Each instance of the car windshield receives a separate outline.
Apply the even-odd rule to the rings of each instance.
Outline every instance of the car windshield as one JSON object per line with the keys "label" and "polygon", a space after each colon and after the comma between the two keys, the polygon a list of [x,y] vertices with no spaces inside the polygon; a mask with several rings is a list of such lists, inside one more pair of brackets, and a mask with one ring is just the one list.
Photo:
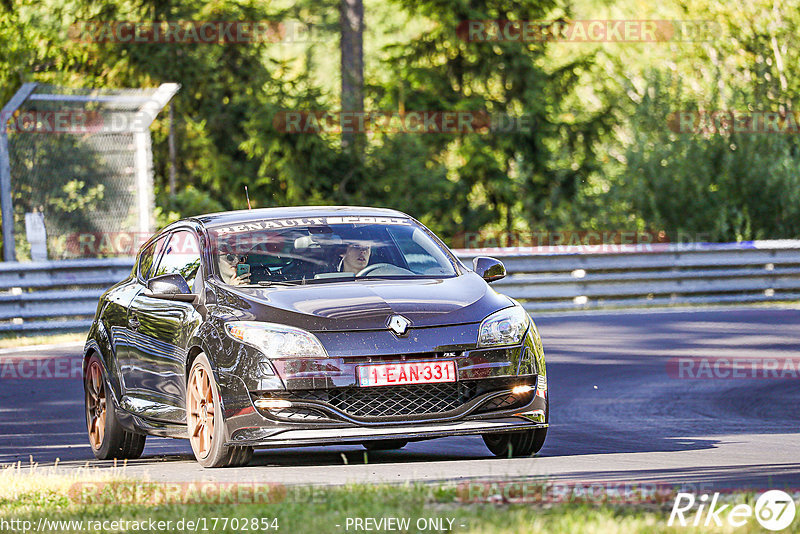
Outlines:
{"label": "car windshield", "polygon": [[381,217],[316,217],[312,218],[269,219],[210,229],[219,274],[225,283],[232,285],[271,285],[352,281],[368,278],[438,278],[456,276],[455,269],[445,252],[422,228],[409,219]]}

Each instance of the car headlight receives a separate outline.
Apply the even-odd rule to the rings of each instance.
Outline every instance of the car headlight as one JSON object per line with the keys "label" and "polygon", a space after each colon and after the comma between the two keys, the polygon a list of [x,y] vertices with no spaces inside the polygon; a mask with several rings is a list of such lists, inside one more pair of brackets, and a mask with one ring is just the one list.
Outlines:
{"label": "car headlight", "polygon": [[478,341],[478,347],[486,347],[508,345],[512,345],[520,343],[529,325],[529,318],[527,312],[520,306],[515,306],[501,310],[484,319],[480,327]]}
{"label": "car headlight", "polygon": [[225,323],[225,330],[231,338],[255,347],[268,357],[277,359],[284,358],[327,358],[328,354],[318,339],[311,333],[301,329],[272,323],[248,321],[232,321]]}

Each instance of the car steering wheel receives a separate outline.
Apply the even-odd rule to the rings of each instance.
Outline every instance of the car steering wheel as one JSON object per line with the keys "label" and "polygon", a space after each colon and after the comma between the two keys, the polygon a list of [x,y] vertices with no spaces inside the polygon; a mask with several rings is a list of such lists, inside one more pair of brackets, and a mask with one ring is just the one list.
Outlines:
{"label": "car steering wheel", "polygon": [[377,274],[384,274],[388,275],[395,274],[413,274],[413,272],[389,263],[378,263],[368,266],[357,273],[355,277],[364,277],[377,271],[383,271]]}

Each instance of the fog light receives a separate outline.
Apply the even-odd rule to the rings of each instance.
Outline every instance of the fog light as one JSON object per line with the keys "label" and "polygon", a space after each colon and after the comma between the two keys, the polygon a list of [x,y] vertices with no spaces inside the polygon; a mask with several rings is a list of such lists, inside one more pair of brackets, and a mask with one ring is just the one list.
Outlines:
{"label": "fog light", "polygon": [[282,399],[257,399],[254,404],[257,408],[270,410],[277,409],[282,409],[291,407],[293,405],[290,401]]}
{"label": "fog light", "polygon": [[512,388],[512,394],[517,395],[528,393],[534,389],[532,386],[528,385],[519,385]]}

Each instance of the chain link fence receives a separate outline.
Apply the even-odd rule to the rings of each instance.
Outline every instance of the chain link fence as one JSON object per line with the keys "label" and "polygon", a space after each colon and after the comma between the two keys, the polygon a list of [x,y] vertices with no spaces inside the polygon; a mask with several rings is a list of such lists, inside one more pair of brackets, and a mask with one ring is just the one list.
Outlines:
{"label": "chain link fence", "polygon": [[0,194],[2,201],[4,260],[9,261],[20,259],[61,259],[81,257],[100,257],[108,254],[101,241],[115,235],[144,236],[153,232],[153,174],[150,129],[151,123],[180,87],[176,84],[164,84],[154,89],[74,89],[29,83],[24,85],[3,109],[0,136]]}

